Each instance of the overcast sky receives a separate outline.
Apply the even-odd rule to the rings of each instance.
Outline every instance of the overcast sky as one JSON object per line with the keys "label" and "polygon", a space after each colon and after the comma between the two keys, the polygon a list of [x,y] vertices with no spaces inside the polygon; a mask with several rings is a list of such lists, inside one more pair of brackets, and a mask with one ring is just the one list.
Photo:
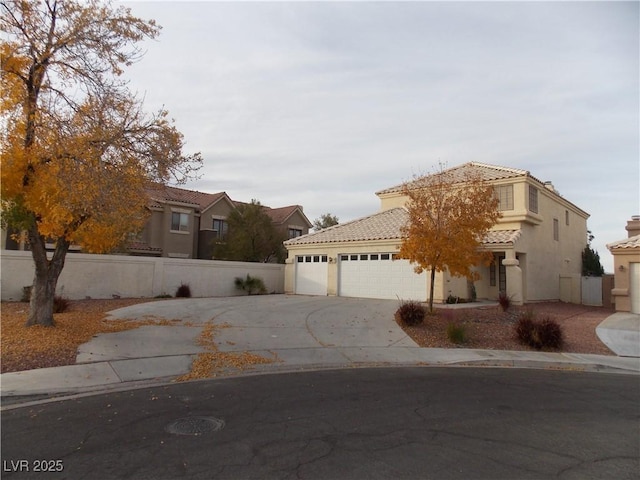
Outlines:
{"label": "overcast sky", "polygon": [[127,71],[133,89],[144,95],[148,111],[165,106],[186,138],[188,153],[201,151],[205,163],[201,179],[184,187],[207,192],[225,191],[235,200],[248,201],[254,198],[271,207],[300,204],[311,221],[328,211],[344,222],[374,213],[380,208],[375,192],[435,169],[440,161],[450,167],[472,161],[525,169],[542,181],[550,180],[564,197],[592,215],[587,223],[606,271],[612,271],[612,258],[604,244],[627,237],[625,222],[640,211],[639,2],[587,2],[583,3],[455,2],[126,2],[135,16],[155,20],[164,28],[158,40],[145,43],[146,57]]}

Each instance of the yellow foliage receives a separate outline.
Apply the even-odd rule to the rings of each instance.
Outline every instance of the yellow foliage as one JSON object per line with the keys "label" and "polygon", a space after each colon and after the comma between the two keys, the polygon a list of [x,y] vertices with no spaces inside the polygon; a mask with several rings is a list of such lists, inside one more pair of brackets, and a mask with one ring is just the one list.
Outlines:
{"label": "yellow foliage", "polygon": [[145,21],[131,16],[129,10],[96,0],[59,2],[53,10],[43,2],[9,1],[1,5],[0,25],[8,38],[0,43],[2,108],[5,131],[1,137],[0,174],[3,209],[14,208],[22,219],[22,227],[30,221],[40,238],[61,239],[83,246],[86,251],[103,252],[118,244],[126,234],[140,230],[146,219],[146,186],[149,181],[165,180],[197,170],[201,162],[199,155],[187,157],[182,155],[183,137],[168,120],[165,110],[153,115],[142,114],[141,102],[126,90],[126,84],[113,80],[122,72],[122,68],[138,58],[135,42],[158,35],[159,27],[152,21]]}
{"label": "yellow foliage", "polygon": [[439,172],[432,175],[419,177],[404,185],[403,192],[409,199],[407,207],[409,215],[409,222],[403,230],[403,239],[399,253],[400,257],[410,260],[415,266],[415,272],[420,273],[427,270],[443,271],[448,270],[453,276],[464,276],[471,279],[477,279],[477,274],[471,267],[491,261],[491,254],[481,249],[483,238],[500,217],[497,200],[493,188],[478,177],[468,176],[460,181],[441,168]]}

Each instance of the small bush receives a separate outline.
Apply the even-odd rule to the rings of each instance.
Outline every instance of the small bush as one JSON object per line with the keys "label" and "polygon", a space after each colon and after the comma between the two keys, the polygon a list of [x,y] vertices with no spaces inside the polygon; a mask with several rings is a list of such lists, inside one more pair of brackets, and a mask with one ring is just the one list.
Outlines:
{"label": "small bush", "polygon": [[506,292],[501,291],[499,294],[498,298],[498,302],[501,306],[502,310],[506,312],[511,306],[511,297],[509,297],[506,293]]}
{"label": "small bush", "polygon": [[24,286],[23,289],[22,297],[21,298],[21,302],[25,302],[29,304],[31,296],[32,286]]}
{"label": "small bush", "polygon": [[69,299],[61,296],[54,296],[53,309],[53,313],[62,313],[69,309],[70,303],[71,303]]}
{"label": "small bush", "polygon": [[563,346],[564,342],[563,332],[559,324],[551,318],[545,318],[539,323],[538,331],[539,341],[542,347],[541,348],[558,350]]}
{"label": "small bush", "polygon": [[421,324],[423,322],[426,311],[425,307],[420,303],[416,301],[401,301],[400,305],[395,314],[395,319],[400,325],[407,326],[413,326]]}
{"label": "small bush", "polygon": [[466,342],[466,329],[464,325],[460,324],[453,323],[449,323],[447,327],[447,336],[450,341],[455,344],[461,344]]}
{"label": "small bush", "polygon": [[533,340],[532,336],[535,329],[535,315],[531,310],[527,310],[520,316],[515,326],[515,330],[516,336],[520,343],[527,345],[533,345],[534,340]]}
{"label": "small bush", "polygon": [[177,289],[175,295],[176,298],[189,298],[191,297],[191,293],[190,286],[187,284],[181,283],[181,284]]}
{"label": "small bush", "polygon": [[515,326],[516,337],[520,343],[530,346],[538,350],[558,350],[563,346],[564,342],[563,332],[559,324],[548,316],[541,321],[536,321],[533,312],[525,312],[519,319]]}
{"label": "small bush", "polygon": [[246,278],[236,277],[234,281],[235,286],[237,289],[246,291],[249,296],[253,293],[264,294],[267,292],[266,287],[262,278],[258,277],[251,277],[248,273]]}

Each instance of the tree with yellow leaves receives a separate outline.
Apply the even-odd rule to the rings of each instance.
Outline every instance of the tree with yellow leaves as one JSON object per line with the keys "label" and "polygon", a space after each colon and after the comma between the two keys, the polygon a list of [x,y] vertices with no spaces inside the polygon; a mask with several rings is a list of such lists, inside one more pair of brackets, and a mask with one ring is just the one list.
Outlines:
{"label": "tree with yellow leaves", "polygon": [[[35,265],[35,275],[27,325],[53,325],[53,303],[57,282],[71,244],[78,244],[91,253],[108,251],[128,233],[142,227],[146,216],[145,186],[150,182],[184,181],[201,166],[200,154],[183,156],[183,136],[174,126],[165,109],[150,115],[142,112],[142,102],[128,90],[126,81],[120,78],[124,67],[141,58],[136,42],[157,36],[160,29],[153,20],[145,21],[132,16],[129,9],[98,0],[2,0],[0,4],[0,26],[5,35],[0,45],[1,63],[1,118],[5,128],[1,138],[1,190],[3,223],[25,232]],[[46,249],[48,241],[56,247],[49,259]]]}
{"label": "tree with yellow leaves", "polygon": [[414,270],[418,273],[430,271],[429,311],[433,311],[433,301],[435,273],[447,270],[454,276],[464,276],[473,280],[478,279],[478,273],[472,268],[481,263],[489,263],[492,258],[491,253],[481,249],[483,238],[500,217],[498,209],[498,201],[493,188],[480,177],[469,173],[460,175],[455,169],[445,170],[441,164],[439,170],[433,174],[416,177],[403,185],[403,193],[408,199],[407,207],[409,219],[402,231],[403,235],[399,256],[408,260],[415,265]]}

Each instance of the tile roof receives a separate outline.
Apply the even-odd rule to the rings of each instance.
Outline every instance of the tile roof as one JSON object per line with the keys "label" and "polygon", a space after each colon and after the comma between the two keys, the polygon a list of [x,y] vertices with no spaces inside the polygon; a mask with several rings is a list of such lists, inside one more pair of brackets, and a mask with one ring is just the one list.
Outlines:
{"label": "tile roof", "polygon": [[142,252],[149,252],[154,254],[158,254],[158,255],[162,253],[162,248],[149,246],[147,243],[138,241],[134,241],[136,242],[131,242],[127,244],[127,248],[131,251]]}
{"label": "tile roof", "polygon": [[[488,181],[526,176],[531,176],[529,171],[524,170],[492,165],[476,162],[469,162],[459,166],[444,170],[444,173],[451,174],[455,182],[463,182],[469,175],[480,176],[483,180]],[[404,183],[376,192],[376,194],[396,193],[401,191]],[[439,175],[439,172],[425,177],[427,178]],[[410,184],[418,182],[414,180]]]}
{"label": "tile roof", "polygon": [[[408,212],[403,208],[394,208],[342,224],[336,225],[328,228],[286,241],[285,246],[328,243],[336,243],[379,240],[398,240],[402,238],[401,230],[408,220]],[[485,245],[514,243],[520,238],[521,230],[498,230],[489,232],[483,241]]]}
{"label": "tile roof", "polygon": [[155,184],[147,190],[152,201],[151,206],[159,206],[158,202],[177,202],[194,205],[198,207],[202,210],[214,203],[221,198],[226,195],[225,192],[221,192],[212,194],[163,185]]}
{"label": "tile roof", "polygon": [[606,245],[609,250],[627,249],[640,248],[640,235],[636,235],[625,239],[610,243]]}
{"label": "tile roof", "polygon": [[[206,193],[158,184],[155,184],[146,190],[151,198],[150,207],[161,207],[160,203],[167,202],[177,202],[192,205],[202,211],[227,195],[225,192],[213,193]],[[293,205],[282,207],[274,208],[263,206],[266,212],[274,223],[282,223],[298,209],[302,212],[302,207],[298,205]],[[228,199],[235,205],[248,204],[245,202],[241,202]],[[308,226],[312,224],[307,220]]]}
{"label": "tile roof", "polygon": [[326,243],[334,243],[356,241],[393,239],[401,238],[400,230],[408,219],[408,215],[405,209],[401,208],[394,208],[342,224],[335,225],[328,228],[286,241],[285,245],[292,245]]}
{"label": "tile roof", "polygon": [[283,223],[298,209],[302,212],[303,210],[301,206],[297,205],[288,206],[276,208],[265,207],[266,212],[270,217],[274,223],[280,224]]}

